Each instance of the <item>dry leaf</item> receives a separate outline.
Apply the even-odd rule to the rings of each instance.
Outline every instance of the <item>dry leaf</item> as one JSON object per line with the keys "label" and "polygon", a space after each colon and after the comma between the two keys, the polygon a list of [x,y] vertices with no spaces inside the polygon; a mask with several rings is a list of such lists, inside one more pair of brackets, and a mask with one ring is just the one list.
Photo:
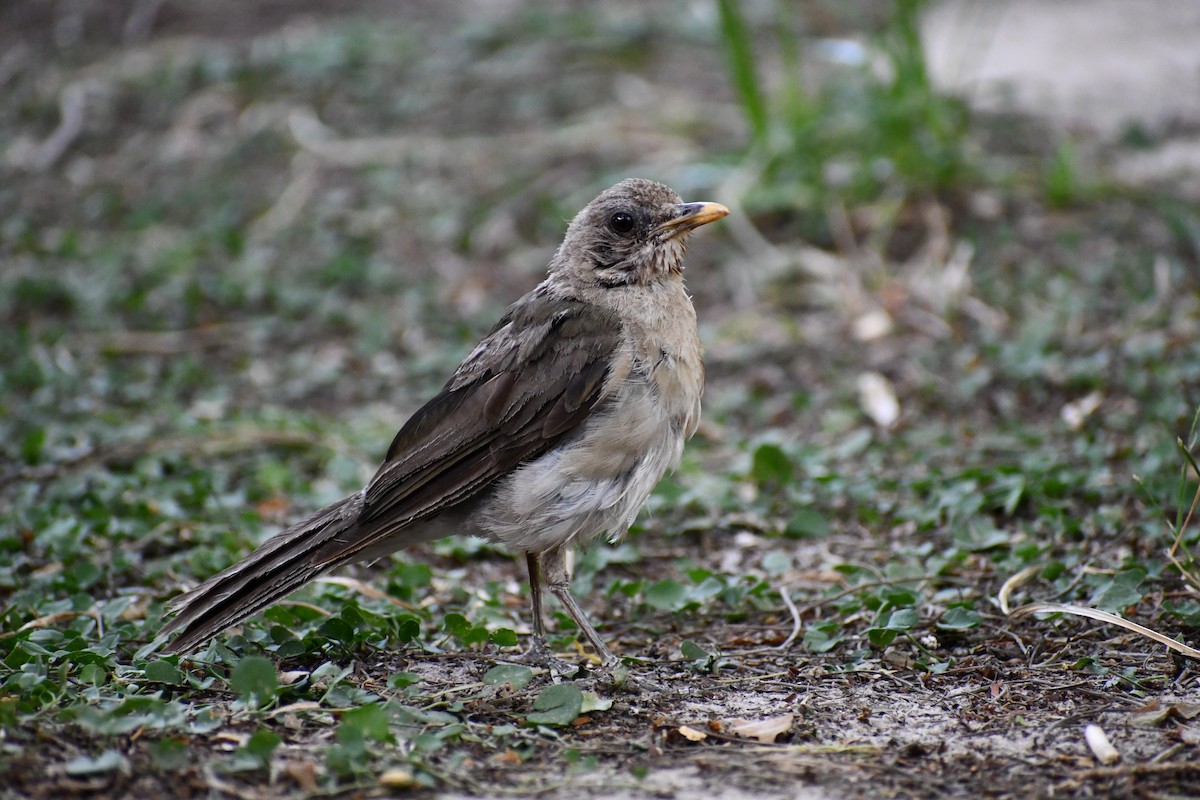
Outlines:
{"label": "dry leaf", "polygon": [[610,709],[613,704],[613,699],[606,697],[601,697],[592,691],[584,691],[581,709],[581,713],[587,713],[595,711],[605,711]]}
{"label": "dry leaf", "polygon": [[755,739],[766,744],[773,743],[779,735],[790,730],[794,719],[794,715],[788,714],[782,716],[754,721],[738,719],[730,720],[726,723],[726,728],[729,732],[742,737]]}
{"label": "dry leaf", "polygon": [[513,766],[520,764],[522,760],[519,754],[510,748],[502,752],[496,754],[489,760],[493,763],[498,765]]}
{"label": "dry leaf", "polygon": [[1131,714],[1129,718],[1129,723],[1139,727],[1156,727],[1171,719],[1177,719],[1190,720],[1200,714],[1200,705],[1189,703],[1178,703],[1162,706],[1154,702]]}
{"label": "dry leaf", "polygon": [[306,793],[314,793],[318,791],[317,774],[317,767],[314,761],[303,760],[305,761],[287,761],[284,767],[285,774],[290,778]]}
{"label": "dry leaf", "polygon": [[857,386],[860,406],[864,413],[878,426],[886,429],[892,427],[899,417],[900,405],[890,381],[878,372],[864,372],[857,377]]}
{"label": "dry leaf", "polygon": [[258,514],[265,519],[276,519],[287,515],[290,511],[291,505],[289,499],[285,496],[277,495],[259,502],[255,507]]}
{"label": "dry leaf", "polygon": [[1104,396],[1098,391],[1094,391],[1079,399],[1068,403],[1063,406],[1060,413],[1062,419],[1071,431],[1078,431],[1090,415],[1097,410]]}
{"label": "dry leaf", "polygon": [[680,726],[677,731],[686,739],[693,742],[701,741],[707,738],[707,734],[704,732],[688,726]]}
{"label": "dry leaf", "polygon": [[869,310],[852,321],[852,334],[857,341],[869,341],[881,338],[891,333],[894,327],[891,317],[885,310],[876,308]]}
{"label": "dry leaf", "polygon": [[1200,704],[1193,703],[1179,702],[1171,705],[1170,708],[1180,717],[1189,721],[1200,715]]}

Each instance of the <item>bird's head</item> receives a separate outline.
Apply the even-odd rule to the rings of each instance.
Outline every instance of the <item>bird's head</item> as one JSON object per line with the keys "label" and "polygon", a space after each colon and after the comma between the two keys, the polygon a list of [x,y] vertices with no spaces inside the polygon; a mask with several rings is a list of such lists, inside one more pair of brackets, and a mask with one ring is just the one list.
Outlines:
{"label": "bird's head", "polygon": [[550,271],[574,282],[607,288],[649,284],[681,275],[685,241],[689,231],[730,214],[726,206],[709,202],[684,202],[676,192],[665,185],[644,179],[627,179],[604,191],[585,207],[570,224],[562,245],[551,264]]}

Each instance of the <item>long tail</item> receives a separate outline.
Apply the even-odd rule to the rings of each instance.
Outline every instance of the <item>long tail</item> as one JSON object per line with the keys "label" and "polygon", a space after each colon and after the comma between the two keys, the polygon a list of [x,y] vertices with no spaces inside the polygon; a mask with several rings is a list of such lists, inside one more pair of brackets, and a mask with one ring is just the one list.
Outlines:
{"label": "long tail", "polygon": [[337,543],[348,541],[357,533],[357,520],[362,507],[362,493],[356,493],[317,512],[307,519],[277,534],[244,559],[169,602],[169,608],[179,613],[160,630],[159,641],[174,633],[180,634],[163,648],[164,653],[178,653],[190,651],[222,631],[291,593],[313,579],[351,559],[330,558],[326,553],[344,551]]}

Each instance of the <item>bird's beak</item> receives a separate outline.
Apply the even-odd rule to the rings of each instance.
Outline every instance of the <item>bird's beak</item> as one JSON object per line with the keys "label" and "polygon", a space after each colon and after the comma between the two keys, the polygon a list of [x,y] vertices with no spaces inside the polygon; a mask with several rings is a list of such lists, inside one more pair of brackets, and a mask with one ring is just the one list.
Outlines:
{"label": "bird's beak", "polygon": [[730,214],[729,208],[721,204],[710,202],[679,203],[675,208],[679,215],[658,226],[657,230],[667,232],[667,238],[674,238],[698,227],[720,219]]}

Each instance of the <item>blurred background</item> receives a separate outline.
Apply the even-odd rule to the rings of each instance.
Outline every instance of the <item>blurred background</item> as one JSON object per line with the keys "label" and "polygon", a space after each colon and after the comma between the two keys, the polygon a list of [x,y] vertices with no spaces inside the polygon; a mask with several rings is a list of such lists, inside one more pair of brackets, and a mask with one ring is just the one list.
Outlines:
{"label": "blurred background", "polygon": [[[983,337],[985,350],[1012,336],[1025,291],[1042,291],[1059,268],[1045,250],[1067,226],[1087,249],[1100,247],[1076,223],[1107,229],[1111,212],[1159,247],[1136,272],[1161,291],[1172,275],[1195,273],[1200,137],[1200,3],[1164,0],[1077,2],[785,2],[778,0],[630,3],[224,2],[189,4],[163,0],[14,2],[0,7],[0,311],[6,325],[7,442],[26,442],[34,462],[132,432],[95,424],[98,410],[133,412],[142,436],[177,430],[179,421],[293,410],[333,417],[352,407],[372,430],[394,428],[506,305],[538,281],[569,217],[598,191],[625,176],[665,180],[688,198],[719,200],[738,212],[695,242],[688,269],[710,350],[710,420],[751,433],[765,422],[790,423],[797,407],[855,399],[886,430],[896,419],[895,384],[917,395],[943,367],[899,359],[903,349],[936,350],[968,378],[944,389],[970,406],[998,368],[959,340]],[[988,402],[1011,408],[1015,400],[1000,385]],[[1082,277],[1067,265],[1064,287]]]}
{"label": "blurred background", "polygon": [[[790,661],[837,671],[900,665],[922,681],[875,688],[878,703],[927,688],[926,704],[950,697],[940,680],[980,681],[979,703],[996,673],[1027,668],[1050,642],[1079,681],[1161,691],[1170,681],[1126,647],[1029,618],[1019,624],[999,615],[996,594],[1087,603],[1184,635],[1200,626],[1200,571],[1189,553],[1200,358],[1200,3],[1193,0],[668,0],[651,3],[209,0],[5,0],[0,6],[0,591],[3,604],[0,720],[36,728],[71,703],[102,709],[138,687],[108,678],[122,670],[184,682],[175,664],[151,667],[135,650],[158,630],[164,599],[227,565],[282,524],[363,484],[395,432],[510,302],[538,283],[569,219],[600,190],[630,175],[664,180],[689,200],[721,201],[735,214],[693,236],[686,268],[709,356],[705,419],[678,474],[664,482],[626,544],[585,554],[576,584],[590,614],[625,652],[677,661],[687,636],[715,652],[788,642]],[[325,584],[303,595],[310,608],[271,611],[207,653],[212,664],[261,651],[310,666],[315,653],[370,652],[416,637],[429,649],[477,649],[498,625],[527,632],[519,569],[480,543],[462,539],[353,572],[413,606],[410,626],[380,594]],[[996,781],[1016,780],[1047,748],[1022,738],[1018,756],[973,740]],[[872,735],[834,712],[851,703],[830,699],[817,739]],[[998,718],[995,708],[972,707],[963,719]],[[453,635],[439,634],[447,608],[458,617]],[[888,733],[928,741],[919,725]],[[1019,714],[1048,714],[1035,697]]]}

